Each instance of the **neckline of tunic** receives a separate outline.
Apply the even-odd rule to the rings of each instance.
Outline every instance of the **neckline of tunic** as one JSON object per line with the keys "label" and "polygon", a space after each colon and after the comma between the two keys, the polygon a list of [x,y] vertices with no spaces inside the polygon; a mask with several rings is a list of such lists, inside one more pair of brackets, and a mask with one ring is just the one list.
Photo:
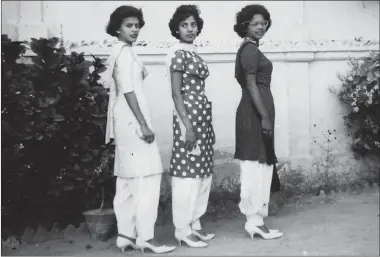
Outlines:
{"label": "neckline of tunic", "polygon": [[178,49],[187,51],[192,52],[196,52],[196,48],[194,44],[191,44],[183,43],[180,42],[178,43],[177,44]]}
{"label": "neckline of tunic", "polygon": [[259,45],[258,41],[252,40],[251,38],[245,37],[242,43],[243,44],[248,41],[254,43],[258,48],[259,46]]}
{"label": "neckline of tunic", "polygon": [[117,44],[121,44],[129,47],[131,50],[133,56],[138,65],[143,69],[145,68],[144,64],[141,62],[138,56],[134,51],[132,46],[120,40],[119,40],[115,43]]}

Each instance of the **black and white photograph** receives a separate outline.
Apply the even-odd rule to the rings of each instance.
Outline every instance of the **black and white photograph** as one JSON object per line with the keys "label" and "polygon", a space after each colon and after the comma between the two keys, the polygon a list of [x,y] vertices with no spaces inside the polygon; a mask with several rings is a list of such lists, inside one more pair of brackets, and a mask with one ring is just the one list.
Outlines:
{"label": "black and white photograph", "polygon": [[380,110],[380,1],[78,1],[19,1],[1,0],[1,256],[229,256],[379,256]]}

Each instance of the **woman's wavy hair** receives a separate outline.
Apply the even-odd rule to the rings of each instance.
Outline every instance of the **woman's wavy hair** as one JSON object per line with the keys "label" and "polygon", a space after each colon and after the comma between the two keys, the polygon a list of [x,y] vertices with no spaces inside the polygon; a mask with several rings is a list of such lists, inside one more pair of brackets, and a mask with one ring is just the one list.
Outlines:
{"label": "woman's wavy hair", "polygon": [[234,31],[242,38],[246,36],[247,29],[252,18],[255,14],[261,14],[268,23],[268,25],[266,29],[266,31],[268,31],[272,24],[269,11],[263,6],[258,4],[253,4],[255,5],[248,5],[241,9],[241,11],[236,14],[236,23],[234,26]]}

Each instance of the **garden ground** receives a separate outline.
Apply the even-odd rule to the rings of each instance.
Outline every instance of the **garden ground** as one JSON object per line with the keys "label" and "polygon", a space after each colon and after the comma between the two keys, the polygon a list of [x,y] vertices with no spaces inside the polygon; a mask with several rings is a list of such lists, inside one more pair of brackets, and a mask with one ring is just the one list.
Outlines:
{"label": "garden ground", "polygon": [[[230,202],[221,207],[210,209],[203,221],[206,230],[215,232],[217,237],[209,243],[209,247],[202,249],[196,249],[185,247],[178,247],[174,252],[167,255],[182,255],[187,256],[204,255],[224,256],[249,255],[275,255],[279,256],[290,255],[306,256],[311,255],[340,255],[379,256],[379,192],[378,187],[366,188],[358,194],[340,192],[325,196],[313,197],[300,197],[285,205],[276,215],[267,218],[267,224],[272,228],[279,228],[286,234],[280,239],[267,241],[257,238],[252,241],[243,229],[244,218],[238,210],[236,202]],[[39,233],[38,238],[32,238],[28,244],[24,243],[19,246],[12,248],[2,247],[2,255],[6,256],[35,255],[110,256],[140,256],[141,252],[134,250],[122,253],[115,247],[115,237],[107,242],[99,242],[90,238],[83,225],[81,229],[68,229],[58,237],[45,235]],[[157,236],[164,242],[170,244],[176,244],[173,235],[173,228],[170,215],[161,215],[156,228]],[[147,251],[144,255],[152,255]]]}

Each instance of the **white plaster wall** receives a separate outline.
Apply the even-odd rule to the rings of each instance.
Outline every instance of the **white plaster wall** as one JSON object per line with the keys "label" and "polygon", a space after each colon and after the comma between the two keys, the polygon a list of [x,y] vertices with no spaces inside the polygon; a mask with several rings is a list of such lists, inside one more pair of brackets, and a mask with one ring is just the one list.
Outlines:
{"label": "white plaster wall", "polygon": [[[276,126],[275,136],[276,151],[279,158],[292,161],[292,167],[302,166],[309,169],[317,159],[312,156],[323,154],[313,142],[313,138],[317,137],[320,142],[323,138],[322,133],[328,129],[335,129],[340,141],[334,145],[337,152],[338,157],[351,158],[349,147],[347,143],[346,128],[343,122],[344,108],[336,96],[329,91],[330,87],[340,88],[340,83],[336,73],[344,73],[348,67],[347,61],[350,56],[358,58],[366,56],[370,53],[364,50],[351,53],[343,51],[334,52],[280,53],[267,53],[268,58],[272,60],[274,65],[272,88],[276,109]],[[213,120],[216,136],[216,143],[215,147],[218,151],[227,153],[231,156],[234,152],[235,142],[235,112],[240,100],[241,94],[240,88],[234,78],[234,53],[224,55],[224,61],[220,63],[210,60],[222,55],[203,54],[203,58],[209,63],[210,75],[206,81],[206,92],[209,98],[213,103]],[[170,91],[165,74],[165,69],[162,63],[163,56],[150,56],[150,60],[156,59],[146,66],[150,73],[146,81],[146,93],[151,105],[154,127],[165,166],[167,168],[172,144],[172,103]],[[218,161],[226,162],[228,157],[216,156],[223,159]],[[315,129],[312,124],[318,124]],[[291,57],[296,55],[297,59]]]}
{"label": "white plaster wall", "polygon": [[[272,14],[273,26],[264,39],[279,42],[262,48],[274,65],[272,87],[276,108],[276,149],[278,157],[292,161],[294,166],[302,165],[310,168],[314,160],[312,155],[320,152],[313,142],[313,136],[320,136],[322,132],[328,129],[336,129],[342,143],[347,141],[343,119],[344,109],[339,101],[328,89],[330,85],[339,86],[339,81],[335,74],[346,71],[349,57],[365,57],[369,50],[379,50],[379,1],[373,1],[265,1],[261,1]],[[235,42],[239,40],[232,29],[236,12],[250,2],[240,1],[165,2],[133,1],[125,2],[107,1],[2,1],[2,34],[8,34],[14,39],[26,39],[30,37],[60,36],[62,26],[64,39],[75,42],[110,39],[104,32],[110,13],[120,4],[130,4],[143,8],[146,24],[139,39],[153,43],[148,47],[141,47],[137,49],[151,75],[146,79],[147,96],[150,102],[154,126],[165,167],[167,167],[170,154],[172,138],[172,101],[163,64],[165,49],[154,49],[158,42],[173,40],[167,24],[175,8],[181,3],[196,3],[200,7],[205,23],[200,39],[213,42],[209,47],[200,49],[201,56],[209,63],[210,75],[206,82],[206,93],[213,102],[214,122],[216,134],[216,150],[233,154],[235,138],[235,112],[241,96],[240,89],[234,78],[234,61],[236,50]],[[83,51],[106,57],[110,49],[106,47],[94,47],[74,49],[79,52]],[[290,47],[282,42],[318,41],[322,39],[329,42],[320,42],[316,45],[308,44]],[[354,41],[336,44],[347,39],[351,40],[356,37],[378,41],[373,45],[367,45]],[[337,149],[341,155],[350,156],[347,144],[341,143]],[[316,130],[312,124],[317,124]],[[227,157],[216,156],[222,159]]]}
{"label": "white plaster wall", "polygon": [[[102,40],[109,38],[105,33],[104,29],[111,13],[115,8],[123,4],[127,4],[142,8],[145,16],[146,26],[141,33],[140,39],[155,42],[172,40],[168,26],[168,22],[176,7],[183,3],[194,3],[198,5],[202,13],[205,23],[200,39],[218,42],[222,41],[226,42],[238,39],[237,35],[232,31],[236,13],[244,6],[252,2],[240,1],[131,1],[126,2],[114,1],[2,1],[2,31],[16,38],[15,27],[29,27],[18,36],[21,40],[41,31],[38,24],[45,27],[47,36],[60,36],[62,26],[64,38],[71,41],[92,40]],[[265,5],[272,15],[273,25],[266,36],[267,40],[332,39],[351,39],[355,37],[362,37],[368,39],[379,39],[379,1],[254,1]]]}

